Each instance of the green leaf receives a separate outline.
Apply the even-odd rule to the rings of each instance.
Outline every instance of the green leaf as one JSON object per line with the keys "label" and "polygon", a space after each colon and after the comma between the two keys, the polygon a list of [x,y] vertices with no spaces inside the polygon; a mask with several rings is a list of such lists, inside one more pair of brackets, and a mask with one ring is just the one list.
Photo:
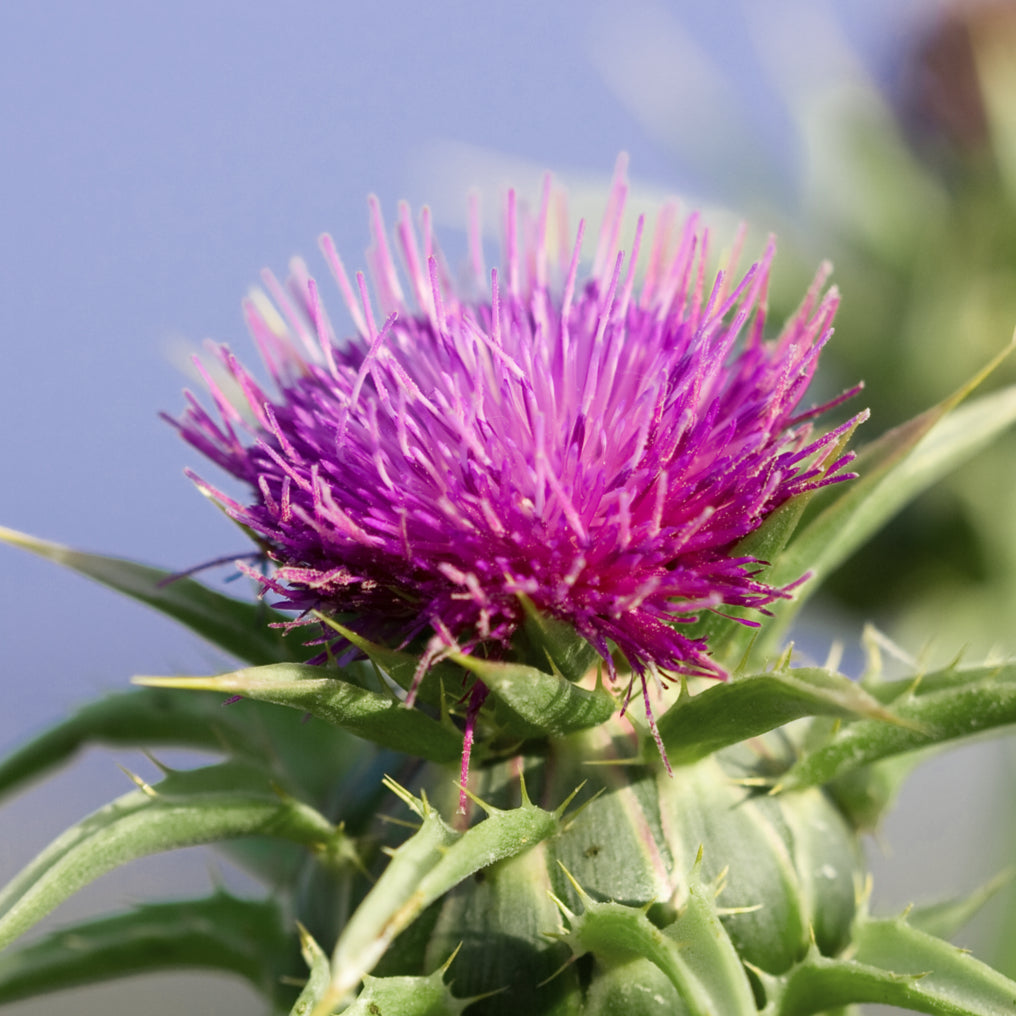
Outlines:
{"label": "green leaf", "polygon": [[[327,615],[317,614],[318,619],[335,631],[367,656],[370,661],[404,690],[409,691],[412,687],[415,675],[420,665],[420,657],[406,652],[391,649],[372,642]],[[462,685],[463,677],[461,670],[446,663],[438,662],[427,668],[415,692],[416,700],[438,708],[443,704],[443,685],[453,689]]]}
{"label": "green leaf", "polygon": [[574,1009],[582,1016],[617,1016],[622,1013],[640,1016],[686,1016],[687,1011],[670,979],[651,961],[637,957],[616,960],[607,965],[599,965],[584,994],[576,987]]}
{"label": "green leaf", "polygon": [[291,945],[278,906],[271,900],[259,901],[239,899],[221,891],[207,899],[141,905],[132,911],[67,927],[25,947],[0,953],[0,1004],[51,992],[137,974],[184,968],[210,969],[238,974],[271,999],[277,996]]}
{"label": "green leaf", "polygon": [[798,668],[790,670],[746,676],[733,681],[717,683],[694,695],[688,694],[686,685],[677,700],[656,723],[671,763],[677,765],[693,762],[723,748],[774,729],[801,717],[821,715],[854,718],[864,716],[892,722],[894,717],[884,706],[856,683],[835,672],[818,668]]}
{"label": "green leaf", "polygon": [[[430,969],[437,960],[459,949],[451,975],[456,993],[466,997],[502,987],[495,1000],[485,1007],[487,1013],[545,1013],[560,1016],[584,1013],[582,987],[575,965],[563,970],[570,951],[562,944],[548,942],[546,933],[558,924],[557,910],[551,898],[553,887],[548,873],[553,866],[547,840],[531,849],[486,868],[437,902],[394,942],[374,972],[378,975]],[[418,958],[408,967],[405,953],[421,939]],[[518,784],[513,782],[508,789],[517,793]],[[489,782],[477,772],[481,784]]]}
{"label": "green leaf", "polygon": [[779,997],[771,1011],[782,1016],[806,1016],[827,1011],[830,1007],[851,1003],[882,1003],[937,1016],[1010,1016],[1016,1009],[1016,984],[966,952],[916,929],[899,920],[863,920],[855,927],[849,959],[820,957],[816,951],[781,979],[771,979],[766,986],[769,993]]}
{"label": "green leaf", "polygon": [[304,722],[289,713],[248,701],[225,705],[221,694],[199,693],[184,695],[164,689],[138,689],[109,696],[91,703],[14,752],[0,763],[0,796],[13,793],[72,758],[79,750],[92,745],[112,747],[182,747],[230,754],[259,765],[307,800],[320,803],[332,795],[337,776],[350,769],[359,743],[328,726]]}
{"label": "green leaf", "polygon": [[385,871],[346,924],[333,953],[331,986],[313,1011],[313,1016],[326,1016],[347,997],[378,962],[396,936],[418,917],[424,909],[466,878],[483,868],[527,851],[559,830],[566,802],[556,812],[546,812],[525,799],[521,807],[506,811],[486,807],[487,818],[463,833],[449,827],[425,799],[417,799],[389,779],[388,786],[422,819],[420,829],[395,851]]}
{"label": "green leaf", "polygon": [[768,651],[781,642],[795,613],[826,576],[918,494],[971,457],[1016,420],[1016,385],[984,396],[963,407],[956,408],[1013,348],[1009,346],[977,375],[942,402],[861,449],[853,466],[861,478],[819,493],[812,505],[823,506],[801,529],[765,575],[766,581],[776,586],[789,585],[808,572],[812,578],[798,588],[792,599],[771,604],[774,620],[766,624],[763,650]]}
{"label": "green leaf", "polygon": [[719,919],[715,904],[715,887],[704,886],[698,878],[698,861],[689,880],[689,892],[677,919],[662,931],[650,921],[645,908],[593,900],[573,882],[582,899],[582,914],[573,914],[560,904],[571,929],[564,938],[578,957],[590,951],[608,969],[615,964],[635,958],[647,959],[666,975],[678,993],[688,1016],[756,1016],[757,1010],[752,990],[740,958]]}
{"label": "green leaf", "polygon": [[399,976],[377,977],[365,975],[363,988],[354,1003],[343,1011],[343,1016],[423,1016],[457,1016],[477,998],[461,999],[454,997],[444,979],[448,963],[426,976]]}
{"label": "green leaf", "polygon": [[887,757],[872,764],[851,769],[824,785],[824,789],[830,794],[844,814],[848,817],[854,829],[859,832],[876,832],[882,819],[893,807],[901,789],[912,772],[922,761],[922,752]]}
{"label": "green leaf", "polygon": [[326,993],[330,983],[330,962],[327,955],[304,927],[300,926],[299,930],[302,955],[310,971],[308,980],[292,1008],[289,1016],[307,1016]]}
{"label": "green leaf", "polygon": [[560,736],[601,724],[610,718],[617,708],[614,699],[599,683],[594,691],[588,691],[572,683],[561,675],[544,672],[522,664],[486,660],[462,654],[451,657],[465,669],[472,672],[486,685],[497,705],[496,720],[515,736],[522,737]]}
{"label": "green leaf", "polygon": [[14,792],[72,758],[81,749],[90,745],[145,747],[169,746],[221,751],[227,748],[242,750],[246,744],[251,744],[250,755],[263,754],[266,748],[256,727],[252,730],[248,718],[223,709],[221,696],[199,695],[187,697],[160,690],[144,689],[109,696],[85,705],[68,718],[18,749],[0,763],[0,796]]}
{"label": "green leaf", "polygon": [[720,921],[716,900],[720,885],[706,885],[700,878],[701,852],[689,880],[689,894],[675,921],[665,929],[666,934],[680,948],[680,958],[688,985],[693,985],[706,1003],[702,1008],[703,1015],[714,1013],[751,1013],[755,1006],[753,992],[737,951]]}
{"label": "green leaf", "polygon": [[907,924],[922,932],[943,939],[949,939],[961,929],[981,908],[1001,890],[1012,883],[1016,873],[1012,868],[1000,873],[987,883],[965,896],[912,908],[905,915]]}
{"label": "green leaf", "polygon": [[965,669],[947,669],[923,678],[892,682],[872,689],[882,698],[891,702],[893,715],[900,722],[894,725],[872,720],[861,720],[841,726],[825,744],[805,752],[780,780],[780,787],[788,789],[823,784],[853,770],[879,760],[960,739],[1016,722],[1016,663]]}
{"label": "green leaf", "polygon": [[58,544],[41,540],[0,526],[0,540],[70,568],[102,584],[141,602],[170,617],[234,657],[255,664],[307,659],[317,651],[303,646],[296,640],[285,640],[277,629],[269,627],[269,623],[287,620],[284,616],[260,603],[250,603],[222,595],[188,578],[174,578],[174,573],[118,558],[79,552]]}
{"label": "green leaf", "polygon": [[[939,1012],[999,1016],[1016,1011],[1016,984],[976,959],[967,951],[953,946],[912,927],[900,919],[870,920],[861,921],[854,931],[851,941],[856,949],[853,961],[892,972],[894,976],[893,988],[903,988],[895,998],[911,1002],[922,1001],[930,1006],[937,1006]],[[886,999],[891,1005],[896,999]]]}
{"label": "green leaf", "polygon": [[232,762],[186,772],[172,772],[154,789],[137,779],[139,788],[104,807],[61,834],[0,892],[0,948],[8,944],[75,892],[108,871],[137,858],[162,851],[243,836],[268,836],[302,844],[315,850],[326,864],[340,865],[353,862],[353,850],[343,834],[317,811],[274,790],[260,771]]}
{"label": "green leaf", "polygon": [[346,683],[337,676],[325,676],[321,667],[292,662],[239,670],[218,676],[200,677],[135,677],[134,682],[154,687],[217,691],[226,694],[237,694],[257,700],[292,707],[322,719],[351,733],[380,745],[432,761],[451,762],[461,756],[462,736],[455,728],[433,719],[417,709],[411,709],[392,697]]}
{"label": "green leaf", "polygon": [[[463,654],[454,654],[449,659],[430,666],[420,684],[416,696],[421,701],[435,706],[441,703],[443,687],[462,687],[464,672],[472,672],[484,682],[499,705],[497,719],[515,736],[525,738],[572,732],[602,723],[614,713],[615,705],[612,696],[600,686],[591,692],[576,686],[559,674],[545,672],[523,664],[489,661]],[[419,657],[375,644],[330,618],[322,616],[322,620],[363,652],[398,685],[408,691],[419,667]],[[555,650],[566,667],[575,672],[583,653],[564,638],[556,626],[543,619],[542,637],[557,639]]]}
{"label": "green leaf", "polygon": [[525,661],[540,670],[548,665],[570,681],[577,681],[584,677],[599,657],[593,646],[576,632],[571,625],[549,616],[541,614],[527,596],[519,594],[519,598],[526,615],[519,643],[525,643]]}

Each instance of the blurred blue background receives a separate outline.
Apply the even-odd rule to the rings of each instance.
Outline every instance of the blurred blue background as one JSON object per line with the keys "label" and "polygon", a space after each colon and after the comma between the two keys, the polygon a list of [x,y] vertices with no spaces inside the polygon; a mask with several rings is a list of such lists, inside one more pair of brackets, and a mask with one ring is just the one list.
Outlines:
{"label": "blurred blue background", "polygon": [[[238,302],[266,264],[281,275],[291,254],[304,253],[317,273],[316,237],[331,231],[351,268],[367,243],[366,193],[375,191],[391,214],[398,199],[434,203],[440,219],[452,223],[451,185],[488,182],[505,160],[554,169],[564,182],[605,182],[619,150],[629,151],[635,185],[753,211],[764,230],[801,212],[805,161],[818,143],[794,108],[803,88],[856,81],[892,89],[902,46],[939,7],[925,0],[695,4],[518,1],[508,4],[178,2],[168,5],[101,2],[0,4],[0,96],[0,276],[4,386],[0,417],[4,440],[1,524],[80,547],[181,569],[243,548],[230,525],[185,481],[181,470],[197,458],[155,414],[181,408],[183,350],[211,336],[250,356]],[[210,650],[156,616],[56,567],[0,546],[0,643],[4,647],[0,751],[5,751],[102,690],[123,688],[132,673],[204,672],[218,665]],[[14,802],[0,814],[0,876],[5,880],[64,825],[129,787],[107,755],[99,753],[60,780]],[[138,865],[83,894],[59,919],[175,884],[207,880],[205,859],[188,854]],[[161,991],[166,983],[208,987],[212,980],[198,977],[82,992],[76,1013],[117,1011],[139,992],[145,1014],[180,1012],[184,996]],[[218,981],[194,1011],[248,1012],[245,988]],[[984,772],[951,811],[969,835],[985,821],[973,808],[992,793]],[[908,899],[913,859],[880,879],[890,898]],[[10,1007],[10,1013],[49,1012],[54,1000]],[[464,245],[452,231],[443,246],[453,265]],[[1000,865],[997,855],[976,860],[980,872]],[[118,755],[117,761],[144,770],[146,760]]]}

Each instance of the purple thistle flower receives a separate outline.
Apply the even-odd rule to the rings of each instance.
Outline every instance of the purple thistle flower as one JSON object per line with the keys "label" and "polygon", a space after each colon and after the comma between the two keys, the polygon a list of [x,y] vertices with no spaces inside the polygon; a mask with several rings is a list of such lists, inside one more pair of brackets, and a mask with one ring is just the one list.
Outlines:
{"label": "purple thistle flower", "polygon": [[[410,295],[395,267],[376,199],[370,201],[374,246],[368,254],[378,315],[361,274],[355,276],[356,295],[329,236],[320,244],[355,324],[356,336],[338,342],[312,279],[299,261],[286,288],[264,276],[278,310],[262,299],[246,303],[247,319],[277,392],[267,395],[225,346],[215,352],[247,403],[242,413],[206,373],[218,420],[187,392],[188,408],[175,424],[188,442],[252,490],[247,504],[201,484],[258,539],[275,570],[258,581],[307,622],[312,610],[354,618],[345,622],[376,642],[423,647],[419,676],[449,649],[506,656],[524,616],[523,595],[542,613],[568,623],[595,648],[614,677],[613,649],[621,651],[646,694],[646,677],[682,673],[723,677],[704,644],[680,630],[703,612],[735,606],[761,609],[789,591],[766,584],[755,559],[731,555],[731,548],[792,496],[847,477],[848,454],[832,461],[840,437],[857,419],[815,438],[809,420],[853,392],[821,407],[799,411],[839,301],[835,289],[822,293],[828,270],[824,267],[778,339],[764,340],[766,289],[773,244],[735,285],[724,271],[706,287],[707,235],[693,215],[679,229],[673,206],[658,217],[643,277],[634,270],[643,244],[644,220],[639,219],[630,257],[616,249],[626,194],[622,160],[611,192],[592,270],[580,277],[581,222],[574,245],[552,266],[548,230],[565,205],[552,199],[549,177],[535,219],[519,214],[513,192],[507,198],[505,269],[485,275],[475,206],[470,230],[471,266],[481,298],[457,296],[434,245],[429,215],[422,213],[422,243],[403,204],[396,229]],[[467,743],[486,689],[478,687],[470,701]]]}

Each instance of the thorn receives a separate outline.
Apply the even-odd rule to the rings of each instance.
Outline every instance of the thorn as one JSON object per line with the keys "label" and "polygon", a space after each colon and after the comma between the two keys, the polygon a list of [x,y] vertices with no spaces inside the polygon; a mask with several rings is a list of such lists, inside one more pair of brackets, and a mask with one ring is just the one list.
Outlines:
{"label": "thorn", "polygon": [[156,799],[159,795],[157,791],[139,776],[118,763],[117,764],[118,768],[147,796],[152,799]]}
{"label": "thorn", "polygon": [[573,954],[556,970],[544,980],[538,983],[536,987],[541,988],[549,983],[566,970],[571,965],[575,962],[578,957]]}
{"label": "thorn", "polygon": [[381,822],[409,829],[416,831],[420,828],[420,824],[418,823],[388,815],[379,815],[378,817]]}
{"label": "thorn", "polygon": [[864,877],[862,882],[856,894],[856,905],[859,909],[866,906],[870,901],[873,890],[873,877],[871,872],[867,872]]}
{"label": "thorn", "polygon": [[547,894],[554,904],[558,907],[562,914],[572,920],[576,916],[558,896],[551,891],[548,890]]}
{"label": "thorn", "polygon": [[783,652],[778,658],[774,667],[774,672],[781,672],[790,669],[795,645],[793,642],[789,642]]}
{"label": "thorn", "polygon": [[500,810],[482,800],[464,784],[456,780],[454,786],[482,810],[488,816]]}
{"label": "thorn", "polygon": [[[575,797],[582,789],[587,781],[583,780],[566,798],[558,808],[554,812],[555,817],[559,819],[563,817],[564,813],[569,805]],[[527,796],[524,794],[525,803],[530,803]],[[524,791],[524,781],[523,783],[523,793]],[[574,814],[571,819],[574,819]]]}
{"label": "thorn", "polygon": [[844,652],[844,645],[842,641],[838,639],[834,639],[830,644],[825,663],[823,664],[823,668],[830,671],[837,671],[842,660]]}
{"label": "thorn", "polygon": [[721,870],[714,880],[713,884],[715,888],[714,893],[714,898],[719,896],[720,894],[726,886],[728,880],[730,867],[728,864]]}
{"label": "thorn", "polygon": [[862,642],[868,651],[870,668],[877,674],[882,672],[881,650],[885,650],[889,656],[904,664],[909,669],[914,669],[918,667],[918,661],[877,627],[869,623],[865,625],[862,636]]}
{"label": "thorn", "polygon": [[958,669],[963,658],[969,650],[970,646],[969,642],[962,645],[958,650],[952,660],[948,663],[944,669],[949,670],[953,670]]}
{"label": "thorn", "polygon": [[918,689],[923,679],[924,675],[923,671],[915,674],[913,679],[910,683],[905,693],[908,697],[915,697]]}
{"label": "thorn", "polygon": [[463,943],[460,941],[446,960],[439,969],[440,969],[442,976],[446,973],[462,948]]}
{"label": "thorn", "polygon": [[755,913],[765,909],[765,903],[758,903],[758,904],[735,907],[724,908],[716,907],[716,914],[719,916],[725,916]]}
{"label": "thorn", "polygon": [[[312,967],[315,959],[322,951],[319,945],[307,929],[301,922],[297,921],[297,926],[300,944],[301,954],[308,967]],[[305,983],[305,981],[298,983]]]}
{"label": "thorn", "polygon": [[474,1002],[479,1002],[483,999],[488,999],[507,991],[509,986],[505,985],[504,988],[495,988],[488,992],[484,992],[483,995],[471,995],[466,999],[460,999],[453,996],[453,1000],[461,1005],[462,1009],[467,1009]]}
{"label": "thorn", "polygon": [[[593,796],[578,806],[568,817],[567,821],[562,828],[571,828],[574,823],[584,810],[606,792],[606,787],[601,787]],[[577,792],[585,784],[583,784],[575,791]],[[566,800],[565,804],[569,803]]]}
{"label": "thorn", "polygon": [[[532,807],[532,802],[528,794],[525,780],[524,771],[520,769],[519,773],[520,789],[523,807]],[[573,797],[577,790],[571,795]],[[568,801],[572,800],[568,797]]]}
{"label": "thorn", "polygon": [[759,967],[746,959],[741,958],[741,963],[746,967],[761,980],[764,977],[768,977],[769,975]]}
{"label": "thorn", "polygon": [[144,751],[143,753],[148,760],[160,770],[163,774],[167,776],[179,771],[163,763],[148,751]]}
{"label": "thorn", "polygon": [[582,901],[587,906],[594,902],[568,870],[562,862],[558,859],[558,864],[570,882]]}
{"label": "thorn", "polygon": [[747,668],[751,654],[760,636],[760,629],[755,629],[737,665],[737,672],[742,672]]}
{"label": "thorn", "polygon": [[419,800],[406,789],[396,782],[393,778],[386,774],[382,780],[383,785],[393,793],[421,818],[425,818],[430,809],[424,792]]}

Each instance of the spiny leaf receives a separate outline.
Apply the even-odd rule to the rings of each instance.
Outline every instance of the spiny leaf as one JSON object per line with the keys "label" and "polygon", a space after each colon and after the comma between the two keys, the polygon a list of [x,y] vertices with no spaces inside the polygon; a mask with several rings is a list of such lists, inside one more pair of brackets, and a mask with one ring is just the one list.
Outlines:
{"label": "spiny leaf", "polygon": [[235,973],[243,977],[269,998],[276,997],[291,943],[278,906],[272,901],[241,900],[221,891],[208,898],[142,905],[131,911],[65,928],[25,947],[0,953],[0,1004],[45,993],[136,974],[184,968],[203,968]]}
{"label": "spiny leaf", "polygon": [[893,722],[893,715],[858,684],[835,672],[818,668],[797,668],[780,672],[756,674],[728,682],[717,683],[694,695],[684,692],[659,720],[657,725],[671,763],[677,765],[696,761],[720,749],[774,729],[800,717],[822,715],[854,718],[860,716]]}
{"label": "spiny leaf", "polygon": [[[320,621],[335,631],[363,653],[376,666],[386,674],[400,687],[408,692],[413,686],[417,672],[420,668],[420,657],[374,643],[343,625],[335,619],[322,614],[316,614]],[[438,708],[442,703],[442,683],[449,689],[461,688],[463,676],[462,671],[444,662],[437,662],[427,668],[415,690],[415,697],[419,701]]]}
{"label": "spiny leaf", "polygon": [[284,640],[279,630],[269,627],[272,622],[287,620],[284,616],[260,603],[249,603],[222,595],[188,578],[174,578],[174,573],[123,559],[81,552],[0,526],[0,540],[70,568],[98,582],[141,602],[170,617],[234,657],[255,664],[307,659],[317,650],[309,650],[294,639]]}
{"label": "spiny leaf", "polygon": [[564,913],[571,928],[563,937],[578,957],[590,951],[606,967],[636,957],[647,959],[663,972],[676,989],[689,1016],[710,1016],[714,1013],[736,1016],[755,1016],[757,1009],[750,984],[733,944],[720,923],[709,888],[702,885],[693,874],[688,898],[673,925],[661,930],[650,921],[645,910],[611,901],[601,902],[589,898],[576,886],[582,897],[583,909],[580,914]]}
{"label": "spiny leaf", "polygon": [[68,760],[82,748],[91,745],[120,746],[173,746],[220,751],[227,746],[239,748],[252,742],[252,754],[266,750],[258,731],[228,710],[222,710],[222,696],[198,695],[186,697],[155,689],[146,689],[108,696],[84,706],[68,718],[18,749],[0,763],[0,796],[16,790]]}
{"label": "spiny leaf", "polygon": [[487,808],[487,818],[463,833],[449,827],[425,799],[418,799],[389,781],[389,785],[423,821],[421,827],[394,854],[387,868],[347,923],[333,953],[331,987],[313,1011],[313,1016],[324,1016],[344,1000],[368,972],[373,969],[396,936],[419,916],[426,907],[472,874],[495,863],[529,850],[561,828],[561,812],[546,812],[526,800],[521,807],[507,811]]}
{"label": "spiny leaf", "polygon": [[890,683],[881,687],[882,696],[891,702],[894,716],[905,724],[892,725],[872,720],[861,720],[842,726],[825,744],[805,752],[780,780],[780,786],[789,789],[826,783],[848,772],[881,759],[967,737],[1016,722],[1016,662],[1004,665],[942,671],[918,682],[912,679]]}
{"label": "spiny leaf", "polygon": [[205,677],[134,677],[134,682],[154,687],[217,691],[226,694],[234,694],[299,709],[377,744],[436,762],[452,762],[462,754],[462,736],[452,727],[438,722],[417,709],[411,709],[391,697],[347,683],[316,666],[292,663],[283,663],[239,670],[222,675]]}
{"label": "spiny leaf", "polygon": [[108,696],[89,704],[23,746],[0,763],[0,796],[12,793],[70,759],[77,751],[92,745],[151,748],[164,746],[192,748],[231,755],[260,764],[309,800],[320,801],[332,793],[336,776],[351,764],[354,742],[330,727],[303,724],[286,712],[248,702],[225,706],[222,694],[181,694],[163,689],[139,689]]}
{"label": "spiny leaf", "polygon": [[914,929],[939,938],[948,939],[958,932],[980,909],[1001,890],[1011,884],[1016,874],[1016,870],[1009,868],[965,896],[909,909],[906,915],[906,923]]}
{"label": "spiny leaf", "polygon": [[476,999],[461,999],[454,996],[443,979],[447,965],[426,976],[397,976],[379,977],[365,976],[363,988],[353,1004],[343,1011],[343,1016],[380,1016],[385,1013],[394,1016],[457,1016]]}
{"label": "spiny leaf", "polygon": [[577,681],[585,676],[598,658],[596,651],[590,643],[579,635],[571,625],[539,612],[529,597],[519,593],[519,599],[526,616],[519,642],[525,642],[530,664],[538,669],[545,669],[547,665],[570,681]]}
{"label": "spiny leaf", "polygon": [[302,956],[308,967],[310,972],[307,982],[291,1009],[290,1016],[307,1016],[326,993],[330,982],[330,963],[327,955],[309,933],[301,925],[299,929]]}
{"label": "spiny leaf", "polygon": [[815,951],[780,979],[765,979],[767,993],[773,1000],[773,1012],[785,1016],[809,1016],[837,1006],[855,1003],[881,1003],[936,1016],[1010,1016],[1016,1009],[1016,983],[972,957],[969,953],[915,929],[900,920],[865,920],[855,926],[849,958],[824,958]]}
{"label": "spiny leaf", "polygon": [[0,948],[12,941],[76,891],[108,871],[137,858],[162,851],[243,836],[269,836],[303,844],[317,851],[329,865],[350,862],[351,846],[323,815],[301,802],[280,795],[266,781],[263,772],[232,762],[186,772],[172,772],[154,788],[143,784],[70,828],[42,852],[0,892]]}
{"label": "spiny leaf", "polygon": [[557,674],[549,673],[522,664],[485,660],[472,656],[457,654],[452,658],[464,668],[473,673],[486,685],[497,704],[496,719],[513,734],[520,737],[560,736],[601,724],[610,718],[617,708],[613,697],[599,684],[594,691],[587,691]]}

